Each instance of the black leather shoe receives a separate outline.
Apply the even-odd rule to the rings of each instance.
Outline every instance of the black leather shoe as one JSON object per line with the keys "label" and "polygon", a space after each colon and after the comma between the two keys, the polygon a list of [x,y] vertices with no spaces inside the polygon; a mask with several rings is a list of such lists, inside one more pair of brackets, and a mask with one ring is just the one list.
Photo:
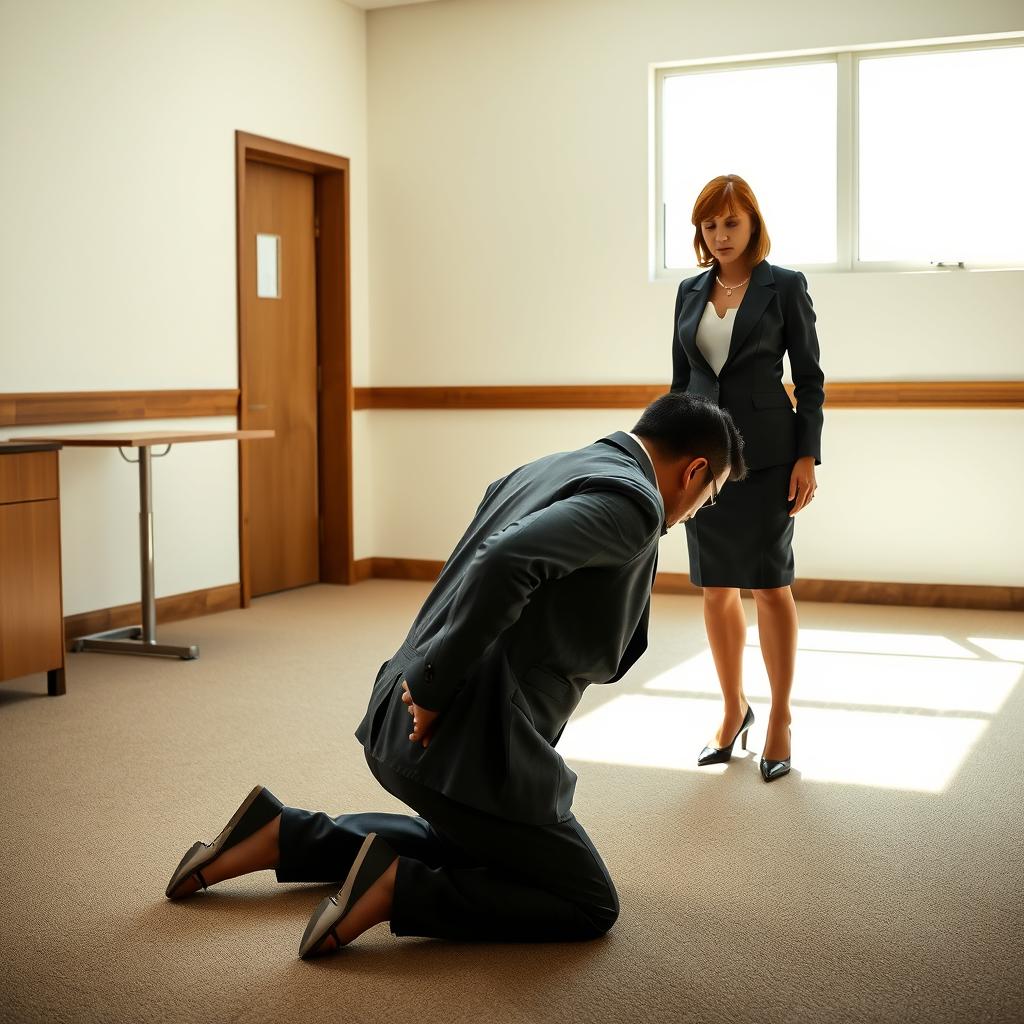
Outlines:
{"label": "black leather shoe", "polygon": [[[299,953],[300,958],[307,959],[338,948],[343,944],[335,930],[351,909],[391,866],[398,856],[392,847],[382,838],[375,833],[370,833],[363,842],[343,885],[337,894],[321,901],[310,919],[300,942]],[[334,946],[323,948],[329,935],[334,941]]]}
{"label": "black leather shoe", "polygon": [[770,782],[789,773],[791,769],[791,758],[780,760],[772,760],[761,757],[759,765],[761,774],[765,782]]}
{"label": "black leather shoe", "polygon": [[718,748],[711,746],[705,746],[699,755],[697,761],[698,766],[702,766],[727,762],[731,759],[733,747],[737,739],[742,735],[741,746],[743,750],[747,750],[747,733],[755,721],[752,709],[748,703],[747,711],[739,729],[730,744],[726,747]]}
{"label": "black leather shoe", "polygon": [[770,782],[789,773],[791,769],[791,759],[787,759],[779,761],[766,759],[762,757],[760,760],[760,770],[765,782]]}
{"label": "black leather shoe", "polygon": [[246,839],[270,822],[282,812],[283,804],[264,786],[256,786],[250,793],[215,840],[209,844],[197,842],[185,853],[171,877],[164,894],[170,899],[174,899],[176,890],[188,879],[194,876],[202,889],[207,889],[207,884],[201,869],[206,867],[222,853]]}

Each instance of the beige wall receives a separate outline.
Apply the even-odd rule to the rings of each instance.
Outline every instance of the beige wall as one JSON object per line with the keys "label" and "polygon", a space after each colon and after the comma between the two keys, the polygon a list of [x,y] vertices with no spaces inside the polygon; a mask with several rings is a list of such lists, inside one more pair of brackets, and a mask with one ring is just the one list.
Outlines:
{"label": "beige wall", "polygon": [[[655,62],[1022,30],[1024,17],[1016,1],[831,4],[801,2],[709,4],[656,0],[449,0],[443,3],[375,12],[368,19],[371,246],[372,378],[375,385],[669,382],[674,282],[649,280],[649,66]],[[1024,554],[1004,552],[1000,539],[1013,533],[1024,499],[1020,475],[1007,473],[1006,453],[1022,450],[1024,414],[846,411],[827,416],[819,499],[798,525],[797,570],[806,577],[1004,584],[1024,579]],[[833,380],[1024,378],[1020,325],[1024,320],[1024,272],[961,274],[812,274],[825,372]],[[408,413],[379,411],[369,414],[375,454],[373,551],[380,555],[443,559],[487,481],[532,455],[580,444],[633,420],[629,413]],[[682,537],[667,539],[662,567],[685,572]],[[725,122],[711,117],[694,123],[694,141],[707,147]],[[798,111],[779,118],[780,147],[800,127]]]}
{"label": "beige wall", "polygon": [[[647,382],[667,379],[673,284],[648,280],[648,77],[652,61],[999,31],[1023,28],[1017,2],[824,5],[798,3],[711,5],[664,0],[453,0],[363,13],[338,0],[36,0],[0,3],[0,182],[5,224],[0,245],[0,391],[235,387],[236,347],[233,132],[240,129],[347,156],[352,160],[353,367],[356,385]],[[1024,441],[1019,413],[842,412],[828,417],[821,497],[798,531],[798,567],[805,576],[1019,584],[1022,556],[1000,549],[1015,528],[1024,493],[1003,463]],[[536,454],[582,444],[633,419],[632,411],[536,413],[357,413],[354,422],[356,555],[445,558],[488,480]],[[835,379],[1024,377],[1017,328],[1024,314],[1021,273],[959,276],[817,275],[810,283],[819,313],[826,372]],[[158,595],[178,593],[238,580],[236,454],[231,444],[178,447],[155,470]],[[137,474],[112,452],[66,451],[62,456],[66,613],[130,602],[137,597]],[[139,423],[139,427],[231,427],[231,418]],[[664,568],[683,571],[682,538],[667,539]],[[0,438],[41,431],[0,429]]]}
{"label": "beige wall", "polygon": [[[6,0],[0,6],[0,187],[4,208],[3,242],[0,246],[0,392],[235,387],[237,372],[234,132],[239,129],[351,158],[352,333],[355,382],[369,383],[367,220],[365,13],[337,0]],[[238,581],[236,445],[183,445],[154,466],[158,596]],[[114,452],[67,451],[61,454],[66,614],[138,600],[137,475]],[[357,447],[357,501],[364,501],[366,443]],[[231,418],[163,423],[183,429],[235,425]],[[370,555],[363,516],[357,524],[357,550]],[[44,431],[0,429],[0,438]],[[97,432],[103,424],[58,429]],[[365,418],[360,415],[355,438],[365,435]],[[203,516],[191,512],[201,494]]]}

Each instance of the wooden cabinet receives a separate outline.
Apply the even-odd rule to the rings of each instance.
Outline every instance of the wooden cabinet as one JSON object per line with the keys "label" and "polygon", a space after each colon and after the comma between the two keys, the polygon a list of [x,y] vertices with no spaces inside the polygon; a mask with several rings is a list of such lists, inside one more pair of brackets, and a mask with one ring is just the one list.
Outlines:
{"label": "wooden cabinet", "polygon": [[0,681],[41,672],[48,673],[48,693],[53,696],[65,693],[65,672],[61,576],[58,444],[0,443]]}

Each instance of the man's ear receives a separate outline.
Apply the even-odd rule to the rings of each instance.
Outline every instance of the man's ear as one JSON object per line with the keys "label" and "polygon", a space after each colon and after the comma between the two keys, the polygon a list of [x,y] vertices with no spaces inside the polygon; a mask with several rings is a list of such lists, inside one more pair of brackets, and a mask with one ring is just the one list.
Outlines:
{"label": "man's ear", "polygon": [[693,458],[683,471],[681,478],[681,483],[684,489],[691,484],[695,477],[700,474],[709,466],[708,460],[704,457]]}

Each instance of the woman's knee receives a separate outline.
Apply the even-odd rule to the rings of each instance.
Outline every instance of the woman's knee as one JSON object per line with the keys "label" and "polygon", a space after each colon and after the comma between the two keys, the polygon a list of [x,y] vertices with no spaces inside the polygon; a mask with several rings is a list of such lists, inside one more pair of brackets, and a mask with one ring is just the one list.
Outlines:
{"label": "woman's knee", "polygon": [[740,592],[738,588],[706,587],[703,590],[703,598],[705,603],[715,608],[725,607],[734,601],[739,601],[740,597]]}
{"label": "woman's knee", "polygon": [[793,603],[792,589],[787,585],[786,587],[766,589],[756,589],[752,591],[755,602],[758,606],[773,607],[781,607]]}

